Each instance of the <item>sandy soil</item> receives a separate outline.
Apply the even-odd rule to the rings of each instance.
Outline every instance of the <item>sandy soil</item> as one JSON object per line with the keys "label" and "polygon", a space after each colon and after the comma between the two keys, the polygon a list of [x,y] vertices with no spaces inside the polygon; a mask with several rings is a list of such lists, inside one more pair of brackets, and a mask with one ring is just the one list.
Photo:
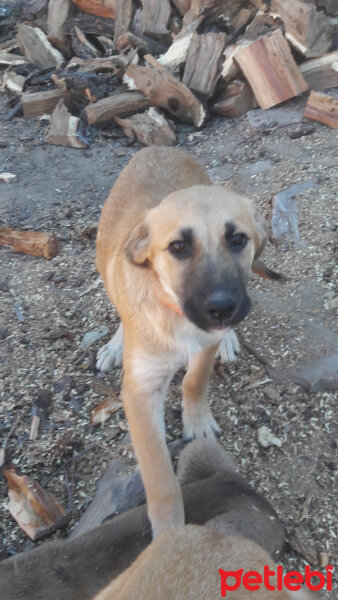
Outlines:
{"label": "sandy soil", "polygon": [[[301,245],[267,246],[263,257],[267,265],[288,275],[288,281],[282,285],[254,278],[249,287],[254,306],[249,317],[236,329],[243,346],[237,363],[225,366],[216,364],[209,393],[213,411],[223,431],[221,443],[232,454],[250,483],[269,498],[288,529],[301,526],[310,546],[329,555],[330,562],[337,565],[337,428],[336,395],[332,392],[310,393],[293,383],[270,381],[261,362],[243,345],[249,343],[269,364],[282,370],[305,365],[338,348],[335,332],[337,303],[337,227],[334,209],[338,167],[336,131],[312,122],[309,135],[294,138],[291,133],[303,128],[299,125],[275,128],[266,135],[250,126],[246,116],[236,120],[212,119],[200,133],[184,125],[178,125],[179,145],[207,166],[215,181],[250,196],[270,220],[273,196],[294,184],[312,180],[316,186],[300,194],[297,199]],[[0,183],[0,223],[16,228],[54,231],[62,241],[62,252],[50,262],[1,248],[0,299],[1,378],[0,437],[4,442],[14,421],[16,426],[6,446],[6,457],[22,472],[36,478],[40,483],[52,476],[47,486],[70,512],[69,528],[78,520],[95,493],[96,483],[112,456],[121,455],[129,462],[133,457],[122,408],[103,426],[92,427],[89,419],[94,406],[120,388],[120,370],[104,375],[94,372],[95,354],[108,335],[83,352],[80,343],[85,333],[107,324],[111,336],[119,322],[94,269],[95,228],[103,201],[119,173],[139,147],[130,145],[112,128],[99,135],[89,150],[78,150],[48,145],[43,142],[47,122],[18,117],[0,127],[0,170],[17,174],[17,183]],[[32,546],[7,511],[7,486],[4,478],[0,476],[0,537],[2,558]],[[173,381],[166,412],[168,441],[181,436],[180,401],[180,372]],[[32,402],[44,392],[49,392],[49,417],[42,422],[36,442],[29,442]],[[257,430],[265,424],[281,442],[281,447],[262,448],[257,441]],[[287,568],[304,569],[305,559],[287,547],[281,559]],[[300,110],[304,104],[300,99],[286,106]],[[0,119],[6,112],[5,99],[0,99]],[[62,464],[82,452],[67,464],[68,486]],[[17,319],[18,306],[25,320]],[[334,592],[323,597],[334,598]]]}

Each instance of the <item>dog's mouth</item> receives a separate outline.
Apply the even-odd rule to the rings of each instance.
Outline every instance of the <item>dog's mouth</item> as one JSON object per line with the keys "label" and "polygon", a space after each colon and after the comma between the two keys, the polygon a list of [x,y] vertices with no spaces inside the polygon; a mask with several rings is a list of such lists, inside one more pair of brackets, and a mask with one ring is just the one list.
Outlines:
{"label": "dog's mouth", "polygon": [[202,330],[210,332],[223,330],[234,326],[243,320],[249,313],[251,306],[251,302],[246,292],[242,294],[240,298],[235,298],[225,292],[220,291],[216,291],[208,297],[204,303],[198,302],[192,298],[188,299],[184,304],[183,308],[183,312],[189,320]]}

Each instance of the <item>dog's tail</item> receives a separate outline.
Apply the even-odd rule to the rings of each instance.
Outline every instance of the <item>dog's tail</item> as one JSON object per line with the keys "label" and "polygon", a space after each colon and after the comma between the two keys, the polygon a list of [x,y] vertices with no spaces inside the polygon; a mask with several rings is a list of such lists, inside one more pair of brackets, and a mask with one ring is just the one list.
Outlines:
{"label": "dog's tail", "polygon": [[236,472],[236,467],[230,456],[225,451],[222,447],[216,440],[206,439],[199,439],[193,441],[186,446],[180,454],[177,466],[177,475],[181,485],[212,476],[216,472],[223,472],[232,473]]}

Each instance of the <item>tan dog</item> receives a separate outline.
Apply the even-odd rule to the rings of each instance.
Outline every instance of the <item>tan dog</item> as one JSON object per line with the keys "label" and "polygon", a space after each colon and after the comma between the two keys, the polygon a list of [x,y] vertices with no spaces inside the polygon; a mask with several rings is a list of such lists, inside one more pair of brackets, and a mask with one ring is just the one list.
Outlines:
{"label": "tan dog", "polygon": [[282,585],[282,589],[277,592],[277,568],[269,555],[253,541],[240,537],[224,535],[205,526],[188,525],[165,533],[150,544],[129,568],[120,575],[96,596],[94,600],[213,600],[223,597],[229,600],[289,600],[293,598],[297,600],[316,599],[304,589],[290,591]]}
{"label": "tan dog", "polygon": [[98,364],[113,362],[121,351],[123,338],[123,401],[146,492],[149,515],[155,536],[166,530],[184,524],[184,513],[180,489],[174,474],[166,446],[163,407],[170,380],[182,365],[187,364],[188,368],[183,383],[183,421],[185,438],[212,437],[220,431],[212,415],[206,399],[208,383],[216,351],[224,335],[249,312],[250,302],[246,292],[246,286],[253,269],[265,276],[276,279],[280,277],[266,269],[257,260],[267,239],[262,219],[257,216],[249,201],[228,190],[213,186],[204,168],[185,153],[173,148],[152,147],[139,151],[120,175],[103,208],[97,235],[97,265],[111,300],[116,307],[123,325],[99,356]]}

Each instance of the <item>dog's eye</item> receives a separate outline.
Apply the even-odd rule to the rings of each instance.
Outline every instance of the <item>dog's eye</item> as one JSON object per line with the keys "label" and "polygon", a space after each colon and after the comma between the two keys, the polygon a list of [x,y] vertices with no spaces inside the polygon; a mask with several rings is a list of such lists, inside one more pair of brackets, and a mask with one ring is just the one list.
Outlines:
{"label": "dog's eye", "polygon": [[231,247],[232,247],[239,250],[245,247],[247,243],[248,239],[246,235],[243,233],[236,233],[231,237],[230,242]]}
{"label": "dog's eye", "polygon": [[176,254],[177,255],[182,253],[185,249],[185,243],[181,240],[175,240],[169,244],[169,249],[172,254]]}

